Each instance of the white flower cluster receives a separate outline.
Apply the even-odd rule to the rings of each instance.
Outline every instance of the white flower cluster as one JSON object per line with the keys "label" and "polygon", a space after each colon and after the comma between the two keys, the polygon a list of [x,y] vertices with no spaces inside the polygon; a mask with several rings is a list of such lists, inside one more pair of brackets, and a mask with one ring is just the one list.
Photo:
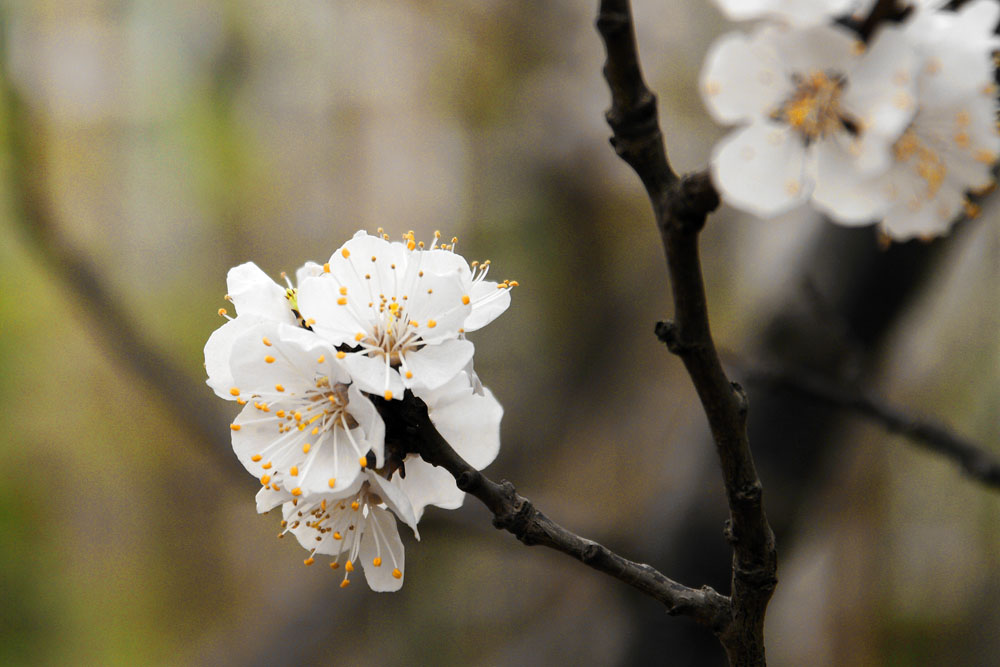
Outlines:
{"label": "white flower cluster", "polygon": [[914,3],[902,22],[881,24],[867,45],[835,20],[840,15],[869,8],[873,2],[834,0],[715,0],[731,19],[763,19],[749,35],[736,31],[723,36],[709,50],[701,76],[701,90],[707,107],[717,122],[740,125],[715,147],[711,160],[712,175],[724,201],[762,217],[774,217],[806,202],[843,225],[863,225],[880,221],[885,234],[894,239],[927,238],[946,233],[959,213],[976,214],[965,193],[993,187],[992,168],[1000,152],[993,53],[1000,45],[996,32],[1000,6],[995,0],[972,0],[956,11],[941,9],[942,0],[924,0]]}
{"label": "white flower cluster", "polygon": [[228,273],[228,296],[238,313],[222,326],[211,335],[204,350],[208,385],[220,396],[244,406],[231,426],[233,447],[242,465],[261,482],[256,508],[262,513],[282,505],[282,535],[290,531],[310,553],[304,563],[312,565],[316,554],[332,556],[331,568],[345,572],[340,585],[345,588],[356,565],[361,564],[370,587],[378,592],[396,590],[403,584],[404,552],[393,515],[414,530],[427,504],[456,509],[465,497],[449,474],[411,454],[400,462],[386,453],[385,425],[370,396],[386,401],[402,400],[407,389],[426,403],[431,421],[456,452],[477,469],[487,466],[497,455],[502,408],[489,390],[481,386],[472,366],[473,346],[464,335],[487,324],[508,308],[514,281],[488,282],[489,262],[468,264],[449,244],[439,244],[439,232],[428,248],[409,231],[400,242],[390,242],[380,228],[378,237],[359,231],[323,265],[308,263],[297,272],[297,285],[278,286],[251,262],[235,267]]}

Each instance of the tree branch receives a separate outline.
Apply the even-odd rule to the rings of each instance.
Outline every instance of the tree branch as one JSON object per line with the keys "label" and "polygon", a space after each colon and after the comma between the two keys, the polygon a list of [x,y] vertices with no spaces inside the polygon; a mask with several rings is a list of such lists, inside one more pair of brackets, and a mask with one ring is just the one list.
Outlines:
{"label": "tree branch", "polygon": [[857,390],[840,385],[818,375],[801,372],[791,372],[759,368],[753,368],[746,372],[747,383],[757,383],[796,393],[832,407],[851,411],[880,424],[891,432],[898,433],[929,450],[952,460],[960,466],[968,476],[996,490],[1000,490],[1000,458],[973,442],[955,433],[945,425],[929,419],[920,419],[893,405]]}
{"label": "tree branch", "polygon": [[665,605],[669,614],[689,616],[718,633],[730,626],[730,599],[707,586],[700,589],[692,589],[670,579],[649,565],[628,560],[596,542],[579,536],[556,523],[534,507],[528,499],[518,494],[513,484],[506,480],[496,483],[468,464],[439,433],[429,418],[426,405],[408,391],[403,401],[387,401],[377,396],[371,397],[386,424],[386,445],[390,460],[402,461],[407,453],[419,454],[424,461],[443,468],[453,475],[459,488],[480,500],[494,516],[493,525],[511,533],[526,545],[542,545],[564,553],[595,569],[628,584]]}
{"label": "tree branch", "polygon": [[698,234],[708,214],[718,206],[719,198],[706,172],[678,178],[669,165],[657,117],[655,97],[642,79],[629,0],[601,0],[597,26],[608,53],[604,73],[613,97],[607,120],[613,132],[611,142],[619,156],[635,170],[647,190],[665,251],[676,312],[674,321],[657,323],[657,336],[682,360],[694,384],[707,417],[720,461],[731,516],[725,533],[733,547],[732,623],[719,635],[732,665],[764,665],[763,617],[776,582],[776,555],[774,538],[763,511],[762,488],[755,469],[746,433],[747,397],[741,388],[727,380],[710,334],[706,300],[698,250]]}

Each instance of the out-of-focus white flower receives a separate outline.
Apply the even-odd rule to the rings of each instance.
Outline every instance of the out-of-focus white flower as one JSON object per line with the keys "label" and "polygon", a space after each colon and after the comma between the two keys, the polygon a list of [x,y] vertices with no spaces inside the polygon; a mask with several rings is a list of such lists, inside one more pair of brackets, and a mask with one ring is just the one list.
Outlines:
{"label": "out-of-focus white flower", "polygon": [[234,383],[229,392],[229,398],[242,398],[246,405],[231,426],[233,447],[241,463],[267,487],[276,492],[285,491],[294,496],[327,493],[350,487],[366,466],[381,467],[384,462],[384,424],[370,400],[359,391],[330,345],[308,330],[293,325],[264,321],[251,327],[234,341],[229,362]]}
{"label": "out-of-focus white flower", "polygon": [[286,498],[283,504],[283,528],[293,533],[301,545],[310,552],[304,563],[312,566],[316,554],[334,556],[330,566],[334,571],[343,566],[344,576],[340,585],[346,588],[350,582],[349,577],[359,563],[363,567],[366,579],[372,590],[382,592],[398,590],[402,586],[404,569],[404,548],[398,532],[394,515],[411,527],[417,537],[416,518],[406,496],[395,486],[374,472],[366,471],[344,495],[315,496],[308,499]]}
{"label": "out-of-focus white flower", "polygon": [[402,398],[405,388],[436,389],[451,380],[471,362],[474,346],[463,335],[486,325],[509,307],[509,290],[518,284],[513,281],[494,282],[485,280],[490,262],[469,264],[453,251],[453,244],[438,248],[437,237],[429,249],[414,240],[412,232],[404,236],[404,242],[389,242],[386,236],[373,236],[361,231],[334,253],[321,275],[303,280],[296,297],[302,314],[317,333],[341,349],[337,356],[343,357],[354,381],[365,391],[384,396],[387,400]]}
{"label": "out-of-focus white flower", "polygon": [[730,20],[751,20],[764,18],[775,19],[803,27],[815,25],[849,13],[857,6],[857,0],[713,0]]}
{"label": "out-of-focus white flower", "polygon": [[[234,384],[229,366],[230,350],[234,341],[249,328],[262,321],[295,324],[298,317],[295,300],[295,290],[289,281],[287,289],[277,284],[251,261],[229,269],[227,276],[227,299],[233,303],[238,317],[230,317],[224,308],[219,310],[219,314],[227,318],[228,322],[213,332],[204,349],[206,370],[208,375],[207,384],[221,397],[230,399],[229,390]],[[314,262],[309,262],[297,271],[297,279],[299,283],[307,277],[322,272],[322,267]]]}
{"label": "out-of-focus white flower", "polygon": [[946,233],[960,212],[974,213],[976,208],[968,203],[965,192],[993,185],[991,169],[1000,152],[1000,139],[996,127],[997,99],[993,78],[994,66],[992,54],[1000,45],[994,30],[1000,17],[1000,6],[993,0],[980,0],[964,5],[958,12],[921,10],[903,28],[923,61],[917,78],[918,110],[911,123],[893,146],[894,162],[886,174],[876,179],[863,178],[851,173],[839,184],[841,197],[863,199],[885,197],[892,203],[882,220],[882,228],[893,239],[927,238]]}
{"label": "out-of-focus white flower", "polygon": [[746,125],[731,133],[716,146],[711,159],[712,175],[725,201],[765,218],[778,215],[808,200],[837,221],[846,224],[867,224],[880,217],[889,204],[883,197],[845,203],[839,198],[841,177],[855,172],[872,177],[886,171],[891,161],[890,148],[916,112],[913,85],[916,56],[899,29],[885,26],[869,49],[842,28],[824,25],[800,30],[766,23],[749,37],[737,32],[722,36],[710,49],[701,77],[701,89],[709,111],[719,122]]}

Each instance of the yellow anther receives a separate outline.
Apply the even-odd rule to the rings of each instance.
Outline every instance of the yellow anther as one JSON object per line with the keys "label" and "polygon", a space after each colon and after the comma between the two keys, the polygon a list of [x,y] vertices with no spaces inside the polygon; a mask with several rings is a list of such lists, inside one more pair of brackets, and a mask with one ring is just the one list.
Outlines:
{"label": "yellow anther", "polygon": [[267,486],[269,483],[271,479],[270,475],[264,474],[260,479],[260,481],[263,486]]}
{"label": "yellow anther", "polygon": [[321,355],[317,360],[317,363],[320,364],[324,363],[325,359],[325,355]]}
{"label": "yellow anther", "polygon": [[297,411],[294,413],[294,417],[296,421],[301,421],[302,417],[302,416],[301,412]]}
{"label": "yellow anther", "polygon": [[251,457],[252,462],[258,462],[262,460],[262,456],[260,454],[256,454]]}
{"label": "yellow anther", "polygon": [[384,399],[387,400],[392,400],[393,396],[393,395],[392,391],[388,390],[387,389],[384,393]]}
{"label": "yellow anther", "polygon": [[418,321],[414,320],[410,320],[409,324],[416,328],[417,327],[419,327],[419,325]]}
{"label": "yellow anther", "polygon": [[277,417],[281,418],[285,417],[285,412],[284,410],[280,410],[275,413]]}
{"label": "yellow anther", "polygon": [[352,562],[348,559],[345,563],[345,571],[349,572],[353,572],[354,568]]}
{"label": "yellow anther", "polygon": [[340,286],[339,291],[340,295],[347,295],[348,290],[346,286]]}
{"label": "yellow anther", "polygon": [[325,499],[324,498],[321,502],[321,511],[325,511],[327,507],[327,500]]}
{"label": "yellow anther", "polygon": [[986,164],[991,164],[996,161],[996,155],[990,151],[982,149],[980,149],[975,152],[974,157],[975,160]]}
{"label": "yellow anther", "polygon": [[262,468],[266,470],[271,468],[273,464],[271,463],[273,462],[269,461],[263,464],[262,463]]}
{"label": "yellow anther", "polygon": [[241,398],[237,398],[237,403],[240,405],[244,405],[248,402],[246,400]]}
{"label": "yellow anther", "polygon": [[323,264],[323,271],[326,273],[330,273],[330,265],[328,262]]}
{"label": "yellow anther", "polygon": [[337,570],[339,567],[339,563],[337,562],[331,562],[330,564],[330,568],[333,570]]}
{"label": "yellow anther", "polygon": [[316,322],[315,318],[310,318],[305,321],[306,326],[313,326]]}
{"label": "yellow anther", "polygon": [[276,391],[280,392],[284,392],[285,390],[285,388],[280,384],[276,384],[275,387]]}
{"label": "yellow anther", "polygon": [[230,425],[231,430],[234,431],[238,431],[241,429],[241,425],[235,423]]}
{"label": "yellow anther", "polygon": [[471,299],[468,295],[463,295],[461,300],[462,300],[463,305],[467,305],[469,304]]}
{"label": "yellow anther", "polygon": [[380,566],[382,562],[381,558],[377,557],[376,556],[373,560],[373,564],[376,568]]}
{"label": "yellow anther", "polygon": [[520,284],[516,281],[510,281],[509,283],[510,287],[518,287],[519,285]]}
{"label": "yellow anther", "polygon": [[309,557],[303,561],[305,566],[309,566],[315,563],[314,558],[311,556]]}
{"label": "yellow anther", "polygon": [[432,319],[429,319],[426,326],[429,328],[432,328],[436,327],[436,321]]}
{"label": "yellow anther", "polygon": [[306,426],[307,425],[303,423],[299,423],[297,426],[297,430],[301,431],[300,432],[305,430]]}
{"label": "yellow anther", "polygon": [[224,308],[219,308],[217,312],[219,316],[226,316],[228,311]]}
{"label": "yellow anther", "polygon": [[[272,483],[271,486],[272,490],[277,491],[281,490],[280,489],[276,483]],[[298,501],[294,501],[292,502],[296,502]]]}
{"label": "yellow anther", "polygon": [[434,236],[437,240],[438,239],[441,237],[441,233],[439,230],[435,230],[434,232]]}
{"label": "yellow anther", "polygon": [[347,298],[345,297],[339,297],[337,300],[337,304],[343,306],[347,305]]}
{"label": "yellow anther", "polygon": [[345,578],[340,584],[340,588],[345,588],[349,586],[350,582],[349,579]]}
{"label": "yellow anther", "polygon": [[360,332],[355,335],[355,340],[356,342],[360,342],[364,337],[364,336],[363,332]]}
{"label": "yellow anther", "polygon": [[238,396],[240,395],[240,391],[238,388],[234,387],[230,389],[230,394],[233,396]]}
{"label": "yellow anther", "polygon": [[376,256],[372,256],[371,259],[372,262],[376,262],[377,261],[377,257]]}
{"label": "yellow anther", "polygon": [[360,506],[359,502],[355,500],[356,501],[352,501],[351,506],[352,510],[358,511],[356,510],[358,510]]}
{"label": "yellow anther", "polygon": [[346,353],[343,351],[338,351],[336,355],[337,359],[343,359],[346,357]]}
{"label": "yellow anther", "polygon": [[342,538],[342,536],[340,532],[334,532],[333,534],[333,538],[336,540],[341,540]]}
{"label": "yellow anther", "polygon": [[405,377],[408,379],[412,379],[413,375],[411,371],[407,370],[405,374]]}
{"label": "yellow anther", "polygon": [[302,493],[302,491],[300,487],[296,487],[291,490],[291,494],[296,497],[300,496]]}
{"label": "yellow anther", "polygon": [[407,246],[408,250],[414,250],[416,246],[416,244],[413,240],[409,240],[411,241],[408,241]]}
{"label": "yellow anther", "polygon": [[394,569],[392,573],[392,576],[397,579],[400,579],[402,576],[402,572],[398,569]]}
{"label": "yellow anther", "polygon": [[366,456],[363,456],[359,458],[359,463],[362,468],[366,467],[368,463]]}
{"label": "yellow anther", "polygon": [[348,258],[350,255],[349,251],[346,247],[341,250],[341,253],[344,258]]}
{"label": "yellow anther", "polygon": [[302,449],[303,453],[307,454],[310,450],[311,448],[311,444],[309,443],[304,443]]}
{"label": "yellow anther", "polygon": [[272,356],[269,355],[265,357],[265,362],[271,364],[269,363],[273,363],[275,360],[276,359]]}
{"label": "yellow anther", "polygon": [[328,485],[330,488],[334,488],[336,484],[336,478],[330,478],[328,481]]}
{"label": "yellow anther", "polygon": [[464,328],[459,328],[457,332],[461,334],[466,332],[465,331]]}
{"label": "yellow anther", "polygon": [[265,346],[270,346],[273,344],[272,343],[267,336],[266,338],[266,336],[262,338],[262,341]]}
{"label": "yellow anther", "polygon": [[291,476],[297,476],[299,471],[297,466],[292,466],[289,471]]}

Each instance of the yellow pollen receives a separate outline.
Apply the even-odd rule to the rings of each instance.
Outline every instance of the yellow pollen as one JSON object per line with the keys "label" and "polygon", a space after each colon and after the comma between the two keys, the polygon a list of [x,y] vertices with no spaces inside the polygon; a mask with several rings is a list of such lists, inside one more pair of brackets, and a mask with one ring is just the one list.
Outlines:
{"label": "yellow pollen", "polygon": [[285,390],[285,388],[280,384],[276,384],[275,387],[276,391],[280,392],[284,392]]}
{"label": "yellow pollen", "polygon": [[331,477],[328,481],[328,485],[330,488],[334,488],[336,484],[336,479]]}
{"label": "yellow pollen", "polygon": [[269,461],[263,464],[262,463],[262,468],[266,470],[271,468],[273,464],[271,463],[273,462]]}
{"label": "yellow pollen", "polygon": [[411,241],[408,241],[407,246],[408,250],[414,250],[416,246],[416,244],[413,240],[409,240]]}
{"label": "yellow pollen", "polygon": [[364,333],[360,332],[355,335],[355,342],[360,342],[364,337]]}
{"label": "yellow pollen", "polygon": [[345,563],[345,570],[348,572],[353,572],[354,570],[353,563],[349,560],[348,559]]}
{"label": "yellow pollen", "polygon": [[217,312],[219,316],[226,316],[228,311],[224,308],[219,308]]}
{"label": "yellow pollen", "polygon": [[258,462],[262,460],[262,456],[260,454],[256,454],[251,457],[252,462]]}
{"label": "yellow pollen", "polygon": [[376,568],[380,566],[382,562],[381,558],[377,557],[376,556],[373,560],[373,564]]}
{"label": "yellow pollen", "polygon": [[405,374],[405,377],[408,379],[412,379],[413,375],[411,371],[407,370]]}
{"label": "yellow pollen", "polygon": [[356,510],[358,510],[360,506],[359,502],[355,500],[356,501],[352,501],[351,506],[352,510],[358,511]]}
{"label": "yellow pollen", "polygon": [[310,557],[304,560],[304,565],[309,566],[315,563],[314,558],[310,556]]}
{"label": "yellow pollen", "polygon": [[342,536],[340,532],[334,532],[333,534],[333,538],[336,540],[341,540],[342,538]]}
{"label": "yellow pollen", "polygon": [[276,359],[272,356],[269,355],[265,357],[265,362],[271,364],[269,363],[273,363],[275,360]]}
{"label": "yellow pollen", "polygon": [[280,410],[275,413],[277,417],[282,418],[285,416],[285,412],[284,410]]}
{"label": "yellow pollen", "polygon": [[393,396],[393,394],[390,390],[386,390],[384,393],[384,399],[387,400],[392,400]]}
{"label": "yellow pollen", "polygon": [[350,582],[349,579],[345,578],[340,584],[340,588],[345,588],[349,586]]}
{"label": "yellow pollen", "polygon": [[465,332],[464,328],[460,328],[459,330],[458,328],[458,333],[465,333]]}
{"label": "yellow pollen", "polygon": [[367,460],[366,456],[363,456],[359,458],[359,462],[361,467],[364,468],[367,466]]}
{"label": "yellow pollen", "polygon": [[297,476],[299,471],[298,470],[297,466],[292,466],[289,471],[291,476]]}
{"label": "yellow pollen", "polygon": [[468,305],[470,302],[470,298],[467,294],[462,296],[462,301],[463,305]]}
{"label": "yellow pollen", "polygon": [[305,321],[306,326],[313,326],[316,322],[315,318],[310,318]]}
{"label": "yellow pollen", "polygon": [[330,273],[330,265],[328,262],[323,264],[323,271],[326,273]]}
{"label": "yellow pollen", "polygon": [[237,424],[231,424],[230,428],[231,428],[232,431],[238,431],[241,429],[241,425]]}
{"label": "yellow pollen", "polygon": [[271,479],[270,475],[264,474],[260,479],[260,481],[263,486],[267,486]]}
{"label": "yellow pollen", "polygon": [[996,161],[996,155],[988,150],[980,149],[975,152],[974,157],[975,160],[986,164],[991,164]]}
{"label": "yellow pollen", "polygon": [[240,395],[240,391],[238,388],[234,387],[230,389],[230,394],[233,396],[238,396]]}
{"label": "yellow pollen", "polygon": [[414,320],[410,320],[410,324],[414,327],[419,327],[419,323],[418,322]]}
{"label": "yellow pollen", "polygon": [[337,562],[331,562],[330,564],[330,568],[333,570],[335,570],[339,568],[339,563]]}
{"label": "yellow pollen", "polygon": [[516,281],[513,280],[509,282],[510,287],[518,287],[519,285],[520,284]]}
{"label": "yellow pollen", "polygon": [[266,346],[271,346],[272,344],[268,337],[263,337],[262,340],[263,344]]}
{"label": "yellow pollen", "polygon": [[[271,486],[272,490],[277,491],[279,491],[280,490],[277,484],[276,483],[272,483]],[[293,503],[297,502],[298,501],[293,501]]]}
{"label": "yellow pollen", "polygon": [[392,572],[392,576],[397,579],[400,579],[402,576],[402,572],[398,569],[394,569]]}
{"label": "yellow pollen", "polygon": [[321,502],[321,511],[325,511],[327,507],[327,500],[325,499],[324,498]]}
{"label": "yellow pollen", "polygon": [[241,398],[237,398],[237,403],[240,405],[244,405],[248,402],[246,400]]}
{"label": "yellow pollen", "polygon": [[302,491],[300,487],[296,487],[290,491],[292,495],[297,497],[301,495]]}
{"label": "yellow pollen", "polygon": [[341,306],[347,305],[347,298],[345,297],[339,297],[337,301],[338,305],[343,305]]}
{"label": "yellow pollen", "polygon": [[337,358],[339,359],[343,359],[346,357],[346,353],[342,351],[338,351],[336,355]]}
{"label": "yellow pollen", "polygon": [[429,319],[427,323],[427,328],[432,328],[436,327],[436,321],[432,319]]}
{"label": "yellow pollen", "polygon": [[346,248],[341,249],[341,253],[344,258],[348,258],[350,255],[350,251]]}
{"label": "yellow pollen", "polygon": [[348,290],[346,286],[341,286],[339,289],[339,293],[342,295],[346,295]]}
{"label": "yellow pollen", "polygon": [[377,260],[376,256],[372,256],[371,259],[372,262],[375,262]]}
{"label": "yellow pollen", "polygon": [[319,432],[319,427],[314,427],[311,432],[312,435],[317,435]]}
{"label": "yellow pollen", "polygon": [[296,421],[301,421],[302,417],[301,412],[297,411],[294,413],[294,417]]}
{"label": "yellow pollen", "polygon": [[299,423],[297,426],[297,430],[301,431],[300,432],[305,430],[306,426],[307,425],[303,423]]}

